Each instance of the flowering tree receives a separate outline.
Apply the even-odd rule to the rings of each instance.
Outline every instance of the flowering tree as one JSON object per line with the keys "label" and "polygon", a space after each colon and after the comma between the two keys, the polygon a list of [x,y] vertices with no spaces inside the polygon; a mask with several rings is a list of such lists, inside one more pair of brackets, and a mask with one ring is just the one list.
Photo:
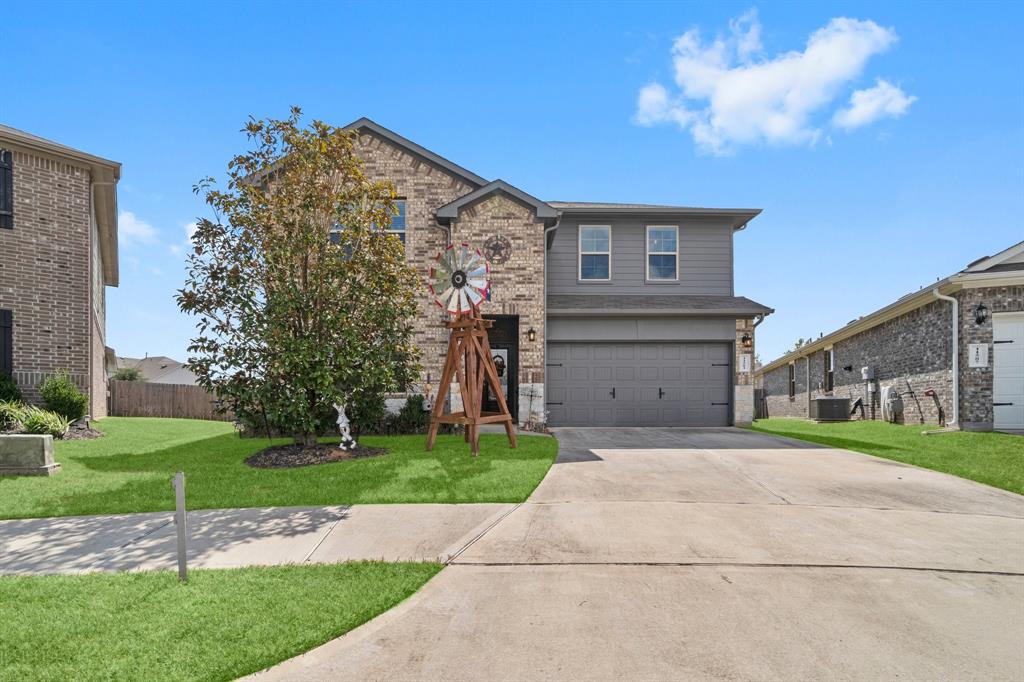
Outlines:
{"label": "flowering tree", "polygon": [[185,285],[177,294],[179,308],[199,318],[187,366],[245,425],[294,435],[297,444],[314,445],[317,433],[334,421],[333,404],[344,405],[357,423],[368,406],[382,403],[385,392],[399,390],[417,374],[417,354],[412,342],[412,321],[418,310],[414,297],[419,278],[406,261],[402,241],[379,228],[388,225],[395,210],[392,184],[366,179],[353,149],[354,133],[314,121],[308,128],[299,127],[300,110],[293,107],[287,120],[250,120],[244,129],[254,149],[229,161],[226,187],[220,190],[210,177],[195,186],[215,215],[197,222]]}

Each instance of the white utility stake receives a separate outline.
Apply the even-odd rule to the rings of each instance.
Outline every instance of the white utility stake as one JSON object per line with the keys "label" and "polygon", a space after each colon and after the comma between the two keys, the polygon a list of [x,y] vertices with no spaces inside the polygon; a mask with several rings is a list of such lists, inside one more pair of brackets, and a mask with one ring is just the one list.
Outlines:
{"label": "white utility stake", "polygon": [[187,529],[185,502],[185,476],[183,472],[178,472],[171,481],[175,491],[176,507],[174,520],[177,527],[177,556],[179,580],[183,582],[187,581],[187,558],[186,551]]}

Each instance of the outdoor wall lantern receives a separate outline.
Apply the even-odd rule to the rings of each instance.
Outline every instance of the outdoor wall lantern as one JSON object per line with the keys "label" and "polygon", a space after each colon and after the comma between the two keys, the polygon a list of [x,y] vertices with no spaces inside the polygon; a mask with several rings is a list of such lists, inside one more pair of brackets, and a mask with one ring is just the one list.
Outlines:
{"label": "outdoor wall lantern", "polygon": [[531,327],[528,331],[527,333],[528,339],[531,343],[536,341],[537,333],[535,329]]}
{"label": "outdoor wall lantern", "polygon": [[744,349],[751,349],[753,344],[753,339],[749,333],[744,333],[741,339],[741,344]]}
{"label": "outdoor wall lantern", "polygon": [[987,321],[989,314],[988,308],[982,303],[976,307],[974,311],[976,324],[980,325],[985,323]]}

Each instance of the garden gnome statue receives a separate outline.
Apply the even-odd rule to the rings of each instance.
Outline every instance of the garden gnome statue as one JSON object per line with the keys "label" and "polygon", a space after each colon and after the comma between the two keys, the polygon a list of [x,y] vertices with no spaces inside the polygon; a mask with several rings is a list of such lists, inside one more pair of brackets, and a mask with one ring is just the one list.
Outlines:
{"label": "garden gnome statue", "polygon": [[356,445],[355,439],[351,436],[350,429],[350,423],[345,412],[344,405],[333,404],[338,414],[337,423],[341,437],[340,448],[347,451],[355,449]]}

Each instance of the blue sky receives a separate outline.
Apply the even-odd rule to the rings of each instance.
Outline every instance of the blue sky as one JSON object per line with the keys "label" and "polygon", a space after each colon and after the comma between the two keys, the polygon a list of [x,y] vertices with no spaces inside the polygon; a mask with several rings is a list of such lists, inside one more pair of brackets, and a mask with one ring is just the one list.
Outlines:
{"label": "blue sky", "polygon": [[5,86],[0,101],[0,122],[123,162],[119,199],[122,219],[121,286],[109,291],[108,341],[121,355],[164,354],[183,359],[193,323],[178,313],[171,296],[181,284],[186,225],[204,210],[190,188],[203,175],[222,175],[227,159],[245,144],[238,131],[247,116],[282,116],[293,103],[312,116],[341,126],[364,114],[487,178],[501,178],[549,200],[599,200],[764,208],[764,213],[736,238],[736,291],[778,310],[759,329],[759,353],[766,362],[787,350],[797,337],[816,336],[1024,238],[1024,129],[1024,70],[1019,38],[1024,16],[1020,5],[989,3],[631,3],[617,4],[349,4],[21,3],[4,8]]}

